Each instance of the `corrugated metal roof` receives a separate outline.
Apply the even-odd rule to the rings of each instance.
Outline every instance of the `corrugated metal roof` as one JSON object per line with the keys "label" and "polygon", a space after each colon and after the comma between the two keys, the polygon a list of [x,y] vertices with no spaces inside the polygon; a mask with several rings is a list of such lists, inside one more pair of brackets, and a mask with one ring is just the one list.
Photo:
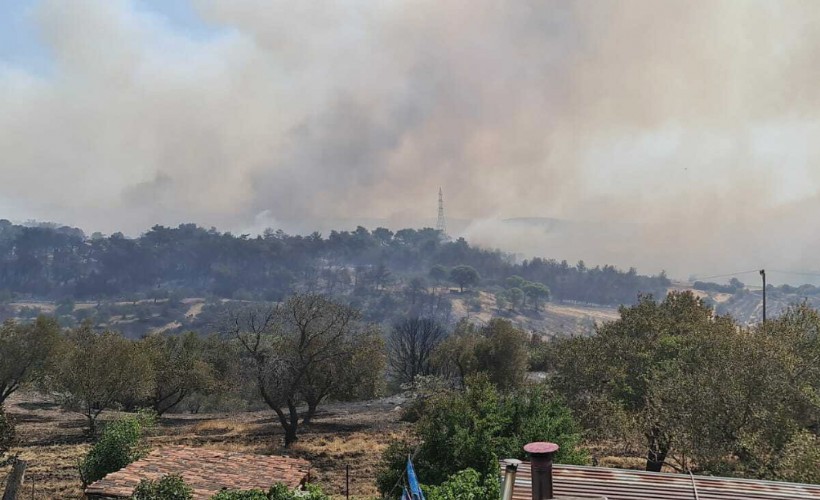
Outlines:
{"label": "corrugated metal roof", "polygon": [[[791,500],[820,499],[820,485],[815,485],[705,476],[690,476],[682,474],[659,473],[622,469],[561,465],[555,464],[553,468],[553,484],[555,496],[604,497],[610,500],[647,500],[651,499],[688,500],[736,500],[740,499],[759,500]],[[518,468],[513,500],[532,500],[530,463],[522,463]]]}

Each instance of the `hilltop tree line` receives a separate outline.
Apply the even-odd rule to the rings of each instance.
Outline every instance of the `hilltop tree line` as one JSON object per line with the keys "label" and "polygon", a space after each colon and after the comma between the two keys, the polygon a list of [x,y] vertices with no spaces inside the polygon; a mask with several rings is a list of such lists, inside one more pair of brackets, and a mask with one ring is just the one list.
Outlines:
{"label": "hilltop tree line", "polygon": [[[304,236],[269,230],[258,236],[235,235],[184,223],[175,228],[155,226],[137,238],[128,238],[120,233],[104,236],[98,233],[87,236],[79,229],[46,224],[16,225],[0,219],[0,300],[8,300],[16,295],[49,299],[100,299],[172,292],[182,296],[204,296],[260,300],[279,300],[295,292],[319,292],[331,295],[345,295],[362,288],[384,291],[397,276],[427,278],[442,282],[450,281],[463,290],[479,281],[501,284],[509,277],[516,276],[548,287],[554,299],[606,304],[633,303],[638,292],[663,294],[669,283],[665,276],[641,276],[634,269],[624,272],[610,266],[589,268],[581,261],[577,265],[537,258],[517,264],[510,255],[469,245],[464,239],[449,241],[434,229],[404,229],[394,232],[381,227],[371,231],[361,227],[353,231],[332,231],[325,237],[317,233]],[[436,278],[432,269],[444,268],[445,276]]]}

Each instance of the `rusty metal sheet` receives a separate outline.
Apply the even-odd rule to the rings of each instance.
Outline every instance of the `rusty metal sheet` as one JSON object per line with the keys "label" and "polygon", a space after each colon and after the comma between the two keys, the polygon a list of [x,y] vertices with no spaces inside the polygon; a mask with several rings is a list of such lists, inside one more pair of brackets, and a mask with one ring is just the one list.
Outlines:
{"label": "rusty metal sheet", "polygon": [[[659,473],[622,469],[562,465],[556,464],[553,468],[553,483],[555,496],[594,497],[604,497],[610,500],[696,500],[695,486],[699,500],[791,500],[820,499],[820,485],[815,485],[705,476],[694,476],[694,481],[690,476],[682,474]],[[518,469],[513,496],[513,500],[531,500],[530,463],[522,463]]]}

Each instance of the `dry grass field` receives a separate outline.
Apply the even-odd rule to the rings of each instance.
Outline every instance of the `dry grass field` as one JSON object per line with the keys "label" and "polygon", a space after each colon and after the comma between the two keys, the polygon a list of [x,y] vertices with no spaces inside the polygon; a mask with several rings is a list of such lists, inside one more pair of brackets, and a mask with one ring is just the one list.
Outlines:
{"label": "dry grass field", "polygon": [[[344,498],[345,466],[350,464],[351,498],[372,498],[378,495],[374,481],[376,467],[382,451],[391,440],[407,432],[408,424],[399,422],[395,404],[388,399],[369,403],[345,404],[330,404],[321,408],[313,423],[304,429],[301,439],[289,449],[282,448],[282,432],[270,411],[243,412],[232,414],[177,414],[164,416],[148,438],[149,446],[188,445],[253,453],[289,455],[307,459],[312,463],[311,478],[333,494]],[[7,412],[16,421],[19,444],[15,450],[29,465],[26,477],[24,499],[72,499],[83,498],[76,464],[91,446],[83,433],[84,416],[62,411],[59,406],[36,395],[14,395],[6,402]],[[0,469],[0,492],[8,469]],[[116,418],[116,411],[102,414],[102,420]]]}
{"label": "dry grass field", "polygon": [[[388,399],[362,403],[333,403],[321,407],[312,424],[303,428],[300,440],[289,449],[282,448],[282,432],[271,411],[198,414],[169,414],[160,419],[146,440],[152,448],[168,445],[185,445],[251,453],[288,455],[308,459],[312,463],[311,478],[336,498],[344,498],[346,465],[350,465],[351,499],[376,498],[375,473],[382,452],[392,439],[400,438],[408,433],[410,425],[399,420],[398,400]],[[84,416],[63,411],[58,405],[35,394],[18,394],[6,401],[7,413],[16,421],[19,444],[15,450],[29,465],[25,484],[26,494],[22,499],[80,499],[82,492],[76,465],[91,446],[84,432]],[[645,462],[639,447],[618,443],[587,443],[594,463],[600,466],[641,469]],[[118,412],[105,412],[101,417],[102,422],[118,417]],[[0,491],[10,468],[0,468]]]}
{"label": "dry grass field", "polygon": [[499,311],[493,294],[481,291],[476,293],[473,298],[481,304],[481,309],[477,311],[470,308],[465,297],[457,295],[451,297],[453,305],[453,316],[459,318],[465,317],[480,324],[486,323],[495,317],[504,317],[527,331],[540,332],[548,336],[588,335],[594,332],[595,325],[617,319],[619,316],[617,308],[611,307],[579,304],[550,302],[545,304],[540,311],[533,311],[529,309],[512,313],[508,311]]}

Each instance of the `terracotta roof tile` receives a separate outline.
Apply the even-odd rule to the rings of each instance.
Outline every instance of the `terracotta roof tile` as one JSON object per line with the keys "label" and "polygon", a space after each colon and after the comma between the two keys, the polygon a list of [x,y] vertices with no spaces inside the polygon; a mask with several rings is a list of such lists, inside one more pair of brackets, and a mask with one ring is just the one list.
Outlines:
{"label": "terracotta roof tile", "polygon": [[118,471],[110,474],[86,488],[86,494],[91,496],[129,498],[142,478],[153,480],[172,473],[179,474],[194,491],[194,500],[205,500],[224,489],[260,489],[267,491],[274,483],[281,482],[291,487],[296,487],[306,480],[309,470],[309,461],[281,456],[256,455],[190,447],[174,446],[157,449],[143,459],[133,463]]}

